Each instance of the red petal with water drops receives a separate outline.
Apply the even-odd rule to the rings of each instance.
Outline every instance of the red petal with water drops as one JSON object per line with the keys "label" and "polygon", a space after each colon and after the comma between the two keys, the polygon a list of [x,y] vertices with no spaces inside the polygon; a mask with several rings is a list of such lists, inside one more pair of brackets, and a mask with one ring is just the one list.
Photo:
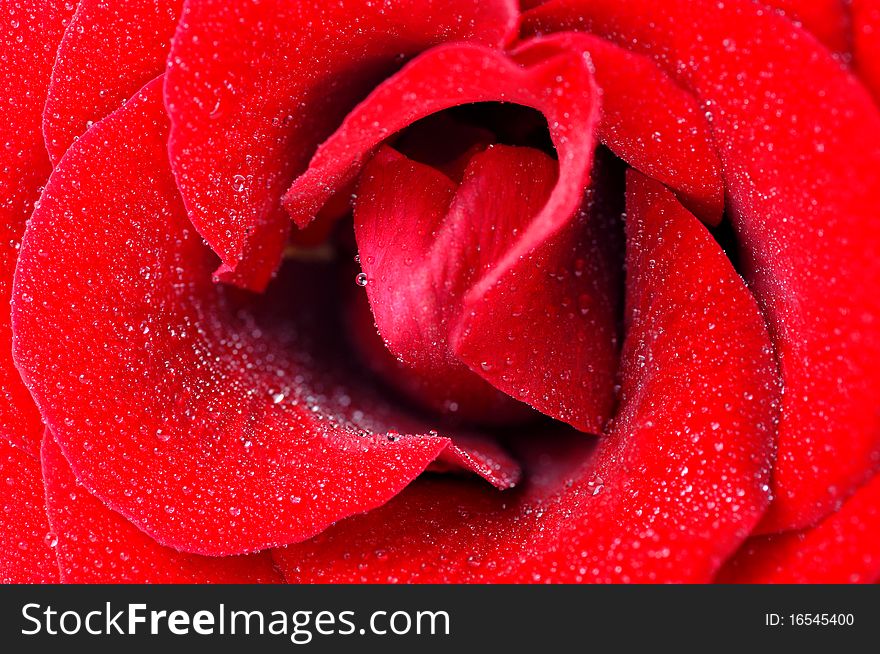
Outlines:
{"label": "red petal with water drops", "polygon": [[853,46],[854,66],[862,80],[872,92],[876,101],[880,106],[880,0],[852,0],[851,6],[853,29]]}
{"label": "red petal with water drops", "polygon": [[[40,129],[42,101],[45,96],[57,47],[74,7],[73,3],[56,0],[41,3],[39,8],[4,0],[0,6],[7,27],[0,37],[3,56],[0,60],[0,139],[0,220],[0,307],[6,307],[11,297],[12,281],[21,238],[26,220],[51,169]],[[38,455],[42,428],[40,417],[14,366],[11,356],[11,335],[8,311],[2,310],[0,314],[0,437],[23,447],[34,455]]]}
{"label": "red petal with water drops", "polygon": [[[600,431],[609,416],[613,399],[613,376],[616,369],[616,328],[614,272],[622,262],[614,259],[614,230],[605,217],[586,212],[545,242],[535,244],[521,264],[523,272],[506,297],[504,318],[494,325],[485,325],[480,333],[492,336],[478,343],[472,336],[467,342],[469,369],[458,356],[459,331],[472,312],[465,299],[473,286],[515,247],[551,194],[557,179],[557,162],[536,149],[494,145],[471,159],[459,188],[439,172],[385,148],[367,165],[357,192],[355,230],[373,316],[386,345],[408,369],[397,378],[389,371],[390,382],[440,410],[454,404],[456,415],[480,422],[521,421],[525,412],[504,405],[496,387],[586,431]],[[490,387],[475,371],[493,383]]]}
{"label": "red petal with water drops", "polygon": [[863,87],[819,44],[785,18],[744,0],[726,0],[722,5],[710,0],[637,1],[628,4],[625,12],[612,0],[569,0],[546,3],[524,18],[527,33],[569,28],[590,30],[647,54],[694,91],[711,116],[726,181],[730,215],[737,235],[744,272],[768,319],[780,362],[786,390],[779,430],[779,454],[774,473],[774,501],[762,529],[771,531],[802,527],[818,521],[871,476],[880,459],[880,295],[875,290],[880,284],[880,230],[876,218],[877,190],[880,186],[880,113]]}
{"label": "red petal with water drops", "polygon": [[785,16],[801,25],[818,39],[834,53],[847,54],[850,49],[850,17],[848,13],[848,4],[853,0],[762,0],[763,4],[776,8],[783,12]]}
{"label": "red petal with water drops", "polygon": [[60,577],[53,545],[53,539],[46,516],[44,495],[39,461],[20,448],[0,438],[0,583],[56,583]]}
{"label": "red petal with water drops", "polygon": [[268,553],[228,557],[206,557],[183,553],[160,545],[118,514],[110,510],[78,483],[60,449],[48,432],[42,445],[42,463],[46,495],[46,508],[56,543],[59,569],[62,583],[279,583],[283,581]]}
{"label": "red petal with water drops", "polygon": [[169,147],[173,169],[192,222],[224,262],[219,275],[249,288],[262,289],[279,264],[290,221],[279,205],[279,198],[307,163],[315,147],[333,131],[345,114],[377,84],[413,55],[443,41],[473,41],[498,47],[512,38],[518,12],[514,0],[492,0],[476,3],[416,0],[388,3],[360,0],[344,3],[286,0],[252,3],[231,3],[226,0],[188,2],[173,44],[166,86],[166,100],[173,124]]}
{"label": "red petal with water drops", "polygon": [[[588,185],[594,140],[592,134],[598,115],[595,88],[588,63],[579,55],[547,45],[542,58],[532,57],[527,67],[511,56],[486,47],[469,44],[439,46],[419,56],[377,88],[349,114],[336,132],[319,147],[305,172],[295,180],[283,201],[298,227],[306,227],[331,198],[352,182],[382,142],[419,120],[452,107],[478,102],[508,102],[535,109],[544,115],[561,162],[560,181],[552,203],[557,210],[556,224],[566,222],[580,204],[584,187]],[[525,59],[529,56],[526,48],[518,56]]]}
{"label": "red petal with water drops", "polygon": [[162,73],[183,0],[129,0],[123,4],[106,0],[81,0],[59,46],[44,111],[42,127],[47,148],[53,164],[57,162],[75,139],[85,132],[87,128],[117,109],[145,84]]}
{"label": "red petal with water drops", "polygon": [[875,476],[872,480],[849,497],[837,511],[809,530],[757,537],[749,540],[721,571],[717,580],[723,583],[871,583],[880,581],[880,476]]}
{"label": "red petal with water drops", "polygon": [[[286,285],[264,299],[211,283],[216,258],[189,224],[166,162],[167,119],[162,105],[161,80],[156,80],[122,108],[80,138],[55,170],[26,233],[17,272],[13,311],[15,360],[76,476],[90,492],[164,545],[189,552],[212,555],[236,554],[308,538],[342,517],[376,507],[394,496],[449,445],[449,439],[426,433],[375,396],[367,381],[354,376],[317,339],[330,331],[329,325],[308,326],[319,319],[319,307],[333,298],[319,283],[329,271],[301,275],[299,300]],[[250,305],[258,300],[276,312],[286,309],[292,323],[265,317]]]}
{"label": "red petal with water drops", "polygon": [[582,53],[592,61],[596,82],[602,93],[602,113],[598,128],[598,138],[618,156],[640,171],[672,188],[688,208],[706,222],[715,225],[720,222],[724,207],[724,193],[719,159],[714,147],[708,122],[695,98],[675,82],[648,58],[628,51],[605,40],[589,35],[571,32],[526,42],[521,51],[538,58],[559,50]]}
{"label": "red petal with water drops", "polygon": [[[550,194],[535,194],[527,204],[520,203],[523,183],[510,185],[496,204],[497,181],[486,174],[476,175],[460,189],[451,210],[461,215],[450,222],[444,243],[430,256],[430,229],[414,227],[413,243],[397,242],[408,234],[398,234],[391,246],[383,221],[371,220],[382,232],[364,237],[366,218],[359,218],[361,256],[368,280],[375,273],[377,284],[370,301],[384,336],[405,361],[418,351],[424,372],[440,366],[453,375],[447,348],[440,357],[423,346],[437,336],[433,319],[439,318],[456,358],[499,389],[545,413],[592,431],[599,430],[610,409],[612,377],[616,367],[612,249],[605,248],[600,229],[588,234],[578,213],[589,183],[597,107],[584,99],[595,97],[591,74],[583,55],[547,44],[538,58],[527,46],[517,51],[515,58],[475,45],[444,45],[420,56],[370,95],[318,151],[305,174],[296,180],[284,200],[298,225],[306,225],[329,198],[348,185],[381,142],[412,123],[450,107],[472,102],[503,101],[536,109],[545,116],[559,157],[558,181]],[[484,236],[492,242],[492,254],[477,261],[479,278],[446,276],[463,302],[462,319],[454,322],[419,305],[422,291],[401,294],[394,276],[406,268],[407,252],[412,248],[413,270],[421,267],[424,277],[413,276],[412,283],[430,286],[432,268],[454,262],[451,252],[473,251]],[[517,211],[504,219],[518,221],[520,229],[515,239],[503,242],[500,231],[472,230],[468,249],[455,242],[471,215],[488,209],[496,219],[513,207]],[[396,207],[397,225],[408,218],[409,200],[399,187],[392,197],[384,197],[391,189],[377,176],[374,189],[364,188],[376,204],[374,215]],[[452,200],[439,172],[426,182],[439,194],[423,194],[426,226],[446,214],[439,202]],[[598,249],[596,258],[585,257],[586,270],[575,271],[577,246]],[[519,344],[505,343],[503,357],[497,350],[498,333],[513,333]],[[576,340],[577,352],[571,350],[571,334],[582,334],[589,326],[593,336]],[[407,344],[413,325],[420,325],[418,348]],[[407,174],[432,176],[430,169],[416,167]],[[369,270],[381,260],[388,266],[387,272]],[[542,340],[547,340],[543,358],[534,355]],[[394,315],[403,298],[410,304],[405,312]],[[584,279],[564,281],[581,271]],[[543,296],[551,288],[555,298]],[[463,376],[455,372],[457,386]]]}
{"label": "red petal with water drops", "polygon": [[370,581],[707,581],[754,527],[767,504],[774,422],[779,386],[769,338],[756,303],[726,257],[702,225],[657,183],[634,174],[630,181],[628,216],[628,332],[623,353],[621,405],[609,431],[597,444],[579,434],[532,433],[523,441],[523,452],[531,467],[522,488],[499,496],[483,493],[477,485],[441,479],[421,479],[384,507],[340,523],[313,540],[276,551],[276,557],[289,582]]}
{"label": "red petal with water drops", "polygon": [[[415,162],[385,146],[366,168],[356,194],[355,231],[365,288],[348,300],[352,341],[364,361],[388,384],[420,405],[470,423],[497,424],[514,423],[530,417],[531,411],[487,383],[454,356],[448,336],[461,317],[463,294],[472,275],[483,268],[481,254],[473,248],[480,235],[479,227],[468,236],[463,226],[448,224],[456,219],[447,219],[457,186],[437,169]],[[529,198],[537,196],[542,203],[556,176],[552,169],[549,187],[538,180],[536,193],[528,194],[513,207],[513,216],[532,217]],[[508,219],[493,212],[487,221]],[[457,212],[458,223],[471,217]],[[457,243],[455,231],[465,240]]]}

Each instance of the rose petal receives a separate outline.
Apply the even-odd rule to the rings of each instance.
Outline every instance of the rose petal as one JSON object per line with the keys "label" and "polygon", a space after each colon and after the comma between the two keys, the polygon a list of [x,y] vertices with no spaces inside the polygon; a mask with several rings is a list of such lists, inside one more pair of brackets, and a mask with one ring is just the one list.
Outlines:
{"label": "rose petal", "polygon": [[101,0],[81,0],[61,42],[53,70],[43,117],[42,127],[52,164],[56,164],[72,143],[90,126],[117,109],[145,84],[163,72],[171,39],[179,16],[182,0],[129,0],[123,4]]}
{"label": "rose petal", "polygon": [[763,4],[779,9],[785,16],[801,25],[834,53],[846,54],[850,49],[850,21],[846,5],[852,0],[762,0]]}
{"label": "rose petal", "polygon": [[871,476],[880,461],[880,295],[874,290],[880,283],[880,235],[876,219],[876,197],[880,182],[880,114],[863,87],[819,44],[786,19],[744,0],[727,0],[721,5],[709,0],[636,1],[623,12],[614,0],[568,0],[546,3],[524,18],[526,33],[560,29],[587,29],[649,55],[694,92],[713,117],[712,124],[724,169],[731,214],[746,275],[767,316],[780,360],[786,390],[779,430],[779,453],[774,475],[774,503],[761,529],[771,531],[803,527],[818,521]]}
{"label": "rose petal", "polygon": [[[552,192],[556,179],[556,162],[535,149],[496,146],[474,157],[456,194],[429,182],[432,170],[386,152],[365,170],[354,213],[361,262],[368,281],[367,288],[377,325],[388,347],[423,379],[436,380],[463,407],[473,403],[487,405],[473,373],[458,358],[463,321],[472,324],[471,307],[463,301],[472,287],[515,247]],[[495,387],[585,431],[600,432],[611,411],[616,356],[615,284],[613,239],[600,218],[587,213],[534,249],[518,264],[523,273],[505,298],[503,314],[491,312],[500,322],[481,325],[481,334],[492,337],[482,342],[467,334],[465,362]],[[438,207],[420,213],[413,201],[415,193]],[[473,311],[485,313],[479,303]]]}
{"label": "rose petal", "polygon": [[880,476],[875,476],[872,480],[849,497],[837,511],[809,530],[804,531],[751,538],[720,572],[717,581],[724,583],[869,583],[880,581]]}
{"label": "rose petal", "polygon": [[[560,208],[554,224],[565,224],[580,203],[583,189],[588,185],[593,142],[592,133],[598,114],[591,71],[582,57],[564,50],[531,62],[528,67],[521,66],[511,56],[470,43],[439,46],[419,56],[377,88],[349,114],[336,132],[320,146],[305,172],[295,180],[284,198],[284,203],[298,227],[307,226],[331,197],[352,182],[382,142],[415,122],[452,107],[479,102],[509,102],[534,109],[545,115],[560,162],[560,183],[552,203]],[[525,49],[519,56],[528,57]]]}
{"label": "rose petal", "polygon": [[[619,299],[622,294],[622,236],[620,228],[621,209],[614,206],[613,197],[602,198],[603,190],[613,196],[613,185],[605,183],[605,172],[599,166],[594,172],[596,192],[588,191],[582,208],[564,225],[543,230],[555,210],[565,212],[565,205],[554,205],[553,200],[566,180],[561,180],[548,203],[493,264],[476,281],[464,297],[460,321],[452,334],[452,348],[458,358],[498,389],[550,416],[587,432],[600,433],[613,408],[613,384],[618,365],[619,343]],[[474,207],[473,216],[479,215],[482,204],[502,203],[504,196],[492,165],[473,184],[460,188],[458,207]],[[521,184],[505,187],[509,203],[530,184],[520,174],[514,179]],[[494,238],[478,237],[476,242],[487,241]]]}
{"label": "rose petal", "polygon": [[[3,31],[1,48],[4,55],[0,60],[0,142],[0,188],[2,192],[0,202],[0,307],[6,307],[11,297],[12,280],[20,242],[26,220],[51,169],[40,129],[42,100],[45,96],[57,47],[74,7],[73,3],[55,0],[41,3],[39,9],[14,3],[3,6],[7,29]],[[42,428],[40,417],[19,377],[11,357],[11,334],[8,313],[0,310],[0,437],[24,448],[34,456],[38,455]]]}
{"label": "rose petal", "polygon": [[[298,225],[306,225],[333,193],[345,187],[354,178],[375,148],[392,134],[426,116],[463,103],[489,101],[511,102],[539,110],[546,118],[560,159],[559,180],[549,198],[510,245],[503,249],[465,295],[462,316],[450,341],[457,357],[494,386],[546,413],[590,430],[599,430],[611,406],[610,380],[616,366],[613,315],[613,276],[603,257],[588,262],[580,294],[571,297],[571,284],[556,284],[565,324],[577,323],[576,333],[583,333],[584,325],[592,321],[597,338],[578,341],[578,356],[567,351],[571,334],[564,336],[566,348],[562,349],[552,334],[563,335],[559,312],[546,314],[555,301],[537,302],[546,289],[546,277],[535,274],[534,266],[541,261],[548,274],[560,278],[575,275],[572,244],[584,235],[576,218],[589,180],[596,109],[583,100],[594,92],[590,71],[581,55],[546,46],[539,60],[524,46],[516,54],[529,62],[524,68],[503,54],[475,45],[440,46],[420,56],[375,91],[349,115],[338,131],[321,147],[305,173],[295,181],[284,201]],[[485,175],[466,192],[476,214],[482,202],[492,202],[494,190]],[[498,326],[520,337],[517,343],[504,344],[512,363],[497,357]],[[556,354],[543,360],[532,351],[543,338],[549,339],[545,354]],[[386,297],[371,300],[374,312],[392,308]],[[431,239],[407,245],[423,251]],[[367,262],[381,253],[362,252],[362,263]],[[392,323],[377,315],[382,330]],[[520,221],[540,205],[531,203]],[[559,270],[549,270],[549,261],[557,260]],[[592,366],[595,373],[586,378],[582,374]],[[395,347],[398,356],[408,347]]]}
{"label": "rose petal", "polygon": [[63,583],[278,583],[284,581],[275,569],[268,553],[222,558],[186,554],[160,545],[118,514],[109,509],[79,485],[60,449],[48,432],[42,445],[42,462],[48,515],[57,543],[58,565]]}
{"label": "rose petal", "polygon": [[284,0],[266,2],[231,3],[226,0],[188,1],[172,49],[166,87],[168,109],[173,122],[169,148],[172,166],[191,220],[224,263],[219,273],[222,278],[253,289],[263,288],[279,264],[290,221],[278,204],[279,198],[307,162],[317,144],[327,136],[350,108],[378,82],[410,57],[438,43],[450,40],[500,45],[512,38],[518,10],[513,0],[493,0],[477,3],[411,0],[389,4],[364,0],[342,3]]}
{"label": "rose petal", "polygon": [[543,57],[547,49],[572,51],[588,57],[592,63],[597,85],[602,91],[602,114],[598,129],[598,138],[618,156],[640,171],[672,188],[686,206],[705,222],[716,226],[720,221],[724,207],[724,192],[718,156],[715,152],[709,125],[694,97],[678,85],[648,58],[628,51],[600,38],[571,32],[529,41],[520,49],[533,57]]}
{"label": "rose petal", "polygon": [[52,547],[53,539],[46,516],[42,482],[39,461],[20,448],[0,438],[0,583],[57,583],[59,576],[55,553]]}
{"label": "rose petal", "polygon": [[709,233],[659,184],[633,173],[629,184],[628,332],[623,354],[621,405],[610,432],[594,444],[580,435],[532,434],[523,446],[532,465],[522,489],[500,496],[483,493],[473,484],[433,479],[420,480],[385,506],[334,526],[315,539],[276,551],[276,558],[290,582],[321,581],[470,581],[707,581],[756,524],[768,501],[767,484],[779,387],[769,337],[755,301]]}
{"label": "rose petal", "polygon": [[[462,292],[457,265],[473,250],[471,242],[456,244],[454,251],[444,252],[454,238],[449,229],[440,232],[456,187],[450,179],[432,167],[419,164],[385,146],[367,167],[357,193],[355,225],[360,263],[367,280],[366,297],[361,289],[349,299],[350,336],[361,357],[385,382],[420,405],[473,424],[512,424],[534,416],[531,411],[484,381],[454,356],[449,341],[449,332],[460,317]],[[531,211],[525,202],[526,217],[531,217]],[[541,194],[541,183],[534,186]]]}
{"label": "rose petal", "polygon": [[[311,328],[326,290],[306,275],[299,282],[300,293],[313,293],[299,303],[284,287],[262,304],[293,317],[293,325],[254,314],[251,294],[234,295],[209,280],[217,261],[188,223],[165,158],[167,124],[159,79],[77,141],[56,169],[27,230],[17,272],[13,315],[16,362],[79,481],[93,494],[161,543],[179,550],[208,555],[237,554],[310,537],[338,519],[380,505],[402,489],[449,445],[449,439],[427,433],[373,395],[369,385],[319,353],[329,347],[309,340],[326,335],[327,327]],[[386,435],[395,426],[403,436]]]}
{"label": "rose petal", "polygon": [[[614,272],[622,267],[615,256],[613,229],[605,217],[585,213],[543,243],[538,243],[519,264],[523,272],[504,299],[504,318],[498,323],[480,325],[487,340],[466,339],[469,370],[458,356],[460,326],[485,310],[464,303],[469,290],[512,249],[521,246],[519,239],[547,201],[557,180],[556,164],[549,156],[530,148],[495,146],[473,157],[459,188],[439,172],[384,148],[365,169],[357,195],[355,225],[361,263],[368,281],[366,288],[378,329],[389,349],[404,363],[409,374],[391,383],[415,385],[410,394],[442,406],[455,403],[457,415],[485,421],[521,420],[524,412],[502,406],[495,387],[585,431],[600,432],[612,409],[617,329]],[[492,388],[474,372],[492,382]]]}
{"label": "rose petal", "polygon": [[880,2],[876,0],[851,0],[851,6],[853,29],[853,50],[855,68],[862,80],[872,92],[876,102],[880,105]]}

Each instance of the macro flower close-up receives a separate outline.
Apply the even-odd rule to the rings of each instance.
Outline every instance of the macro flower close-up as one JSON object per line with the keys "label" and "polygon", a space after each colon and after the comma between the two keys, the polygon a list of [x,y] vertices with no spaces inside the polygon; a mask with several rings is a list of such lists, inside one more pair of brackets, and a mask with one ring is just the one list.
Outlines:
{"label": "macro flower close-up", "polygon": [[828,0],[0,0],[3,39],[0,60],[0,582],[11,583],[876,583],[880,572],[880,0]]}

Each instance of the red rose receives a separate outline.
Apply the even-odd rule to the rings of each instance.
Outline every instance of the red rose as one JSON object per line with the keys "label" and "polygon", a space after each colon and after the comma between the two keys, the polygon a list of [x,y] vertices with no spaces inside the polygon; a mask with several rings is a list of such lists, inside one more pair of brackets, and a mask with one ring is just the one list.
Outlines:
{"label": "red rose", "polygon": [[880,8],[871,0],[776,0],[775,9],[745,0],[554,0],[550,2],[403,0],[393,2],[179,1],[46,0],[31,8],[3,1],[3,228],[0,291],[13,310],[0,321],[2,489],[0,576],[6,581],[464,581],[876,581],[880,576],[880,267],[876,204],[880,180],[880,113],[870,91],[880,94]]}

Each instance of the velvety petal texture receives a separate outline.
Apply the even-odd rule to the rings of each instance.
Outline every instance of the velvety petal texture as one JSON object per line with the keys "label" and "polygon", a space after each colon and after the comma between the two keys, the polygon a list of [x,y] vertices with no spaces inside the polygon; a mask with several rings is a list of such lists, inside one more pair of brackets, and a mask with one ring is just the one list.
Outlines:
{"label": "velvety petal texture", "polygon": [[[460,357],[463,328],[481,308],[465,298],[474,286],[507,255],[549,198],[557,180],[556,161],[536,149],[495,145],[472,157],[459,187],[435,169],[414,162],[386,148],[367,166],[357,193],[355,229],[372,312],[385,343],[417,378],[416,395],[432,399],[442,409],[454,404],[458,415],[480,414],[490,410],[515,420],[521,415],[493,399],[499,389],[585,431],[600,432],[611,411],[617,333],[615,292],[619,289],[615,278],[622,265],[615,237],[620,218],[581,213],[572,224],[535,249],[519,265],[530,274],[520,276],[508,295],[508,311],[482,333],[495,336],[479,343],[465,335],[468,351]],[[413,375],[400,375],[409,384]]]}
{"label": "velvety petal texture", "polygon": [[174,172],[192,223],[222,259],[219,277],[249,288],[262,289],[278,266],[289,229],[289,220],[278,203],[294,176],[303,170],[315,146],[330,134],[344,115],[378,83],[415,54],[445,41],[471,41],[499,47],[513,38],[517,15],[514,0],[463,3],[452,0],[408,0],[389,4],[364,0],[341,3],[289,0],[230,2],[226,0],[187,1],[173,44],[166,84],[166,100],[173,124],[169,149]]}
{"label": "velvety petal texture", "polygon": [[528,42],[520,49],[536,59],[562,50],[580,54],[590,62],[601,94],[601,118],[598,124],[597,137],[619,157],[647,175],[660,181],[675,190],[684,204],[706,222],[716,226],[720,221],[724,206],[724,193],[719,159],[713,145],[709,124],[694,97],[670,78],[647,57],[630,52],[607,41],[587,34],[563,33]]}
{"label": "velvety petal texture", "polygon": [[876,476],[868,483],[859,489],[840,506],[836,512],[808,530],[751,538],[743,547],[723,568],[717,580],[723,583],[874,583],[880,581],[880,490],[880,476]]}
{"label": "velvety petal texture", "polygon": [[[506,161],[497,163],[501,170],[469,169],[462,187],[478,187],[468,195],[475,201],[491,199],[484,192],[483,176],[490,177],[494,190],[498,171],[506,173],[510,193],[492,204],[499,210],[487,212],[482,204],[477,211],[454,210],[449,206],[457,197],[455,183],[435,168],[414,162],[391,148],[383,148],[367,167],[357,190],[355,225],[360,263],[369,304],[358,303],[352,308],[369,313],[364,329],[371,329],[374,319],[383,342],[377,343],[362,336],[356,340],[366,360],[388,383],[428,408],[468,420],[494,423],[515,422],[525,416],[510,398],[493,387],[456,358],[449,337],[461,318],[463,297],[473,280],[469,277],[489,268],[504,246],[484,249],[479,241],[483,237],[516,238],[518,220],[526,224],[542,206],[556,181],[555,162],[537,151],[519,168],[514,150],[500,150],[496,148],[474,158]],[[385,370],[386,358],[380,353],[387,348],[403,365]]]}
{"label": "velvety petal texture", "polygon": [[0,0],[0,583],[619,582],[880,583],[880,124],[880,0],[238,0]]}
{"label": "velvety petal texture", "polygon": [[874,246],[880,239],[876,218],[876,189],[880,187],[880,114],[864,88],[823,46],[784,17],[745,0],[711,1],[632,2],[624,13],[613,0],[554,0],[535,9],[524,19],[526,32],[585,29],[649,56],[694,92],[709,115],[720,155],[744,272],[768,319],[786,387],[779,429],[778,454],[773,476],[774,502],[761,529],[772,531],[808,526],[828,514],[839,502],[868,480],[880,462],[880,296],[874,290],[880,282],[880,263]]}
{"label": "velvety petal texture", "polygon": [[852,0],[763,0],[762,3],[777,9],[791,20],[801,25],[818,39],[832,52],[847,55],[850,48],[850,16],[848,10],[848,6]]}
{"label": "velvety petal texture", "polygon": [[[369,229],[370,224],[387,226],[381,214],[389,210],[401,220],[411,218],[405,195],[381,196],[403,179],[387,184],[374,174],[374,187],[365,186],[366,196],[378,199],[369,218],[363,201],[357,200],[358,239],[367,281],[376,272],[378,289],[370,295],[381,333],[397,356],[420,367],[423,378],[442,365],[446,379],[455,374],[456,360],[507,394],[551,416],[592,432],[600,429],[610,410],[617,349],[614,300],[613,248],[603,249],[603,239],[583,231],[580,209],[589,185],[594,144],[592,133],[598,117],[598,100],[590,68],[582,52],[536,42],[520,47],[511,57],[476,45],[444,45],[423,54],[379,87],[347,117],[338,131],[320,147],[306,172],[294,182],[284,201],[295,222],[304,227],[334,194],[345,189],[383,140],[430,114],[468,102],[508,102],[539,110],[546,119],[559,162],[552,191],[542,198],[539,185],[526,196],[521,175],[512,175],[510,185],[495,198],[489,176],[500,174],[499,163],[465,181],[453,201],[444,193],[429,198],[422,224],[410,245],[390,240]],[[457,320],[411,303],[399,313],[390,305],[380,307],[394,291],[415,301],[432,284],[444,295],[442,304],[458,314]],[[407,272],[384,258],[404,245],[419,259],[421,290],[403,286]],[[470,241],[450,244],[479,215],[483,225],[504,220],[514,233],[498,228],[497,237],[472,228]],[[447,233],[433,246],[432,224],[449,211]],[[437,353],[432,350],[438,334],[411,331],[414,323],[425,325],[438,320],[431,329],[443,331]],[[455,269],[440,270],[449,263],[470,276],[456,278]],[[498,350],[498,333],[513,336]],[[379,274],[372,265],[380,261],[388,267]],[[576,280],[579,258],[584,280]],[[437,258],[425,250],[436,246]],[[514,200],[523,203],[511,214]],[[441,207],[445,196],[450,202],[448,209]],[[548,301],[544,294],[552,290],[554,299]],[[426,301],[439,307],[440,298]],[[412,338],[421,344],[413,350]],[[576,350],[570,349],[573,334]]]}
{"label": "velvety petal texture", "polygon": [[[1,0],[0,7],[4,28],[0,37],[3,56],[0,60],[0,146],[0,273],[0,307],[6,307],[11,298],[12,280],[24,226],[51,168],[40,130],[42,106],[59,42],[75,8],[75,3],[62,0],[51,0],[34,5],[13,0]],[[0,437],[23,447],[34,456],[38,456],[42,428],[39,415],[22,383],[11,358],[11,336],[9,314],[4,309],[0,314]]]}
{"label": "velvety petal texture", "polygon": [[628,188],[627,338],[623,350],[621,405],[606,435],[596,442],[579,434],[531,434],[516,450],[530,466],[523,488],[503,496],[486,495],[475,486],[434,479],[421,479],[381,509],[341,522],[311,541],[277,551],[276,557],[289,582],[375,581],[380,582],[503,581],[709,581],[724,559],[745,539],[769,501],[769,470],[779,385],[769,337],[755,301],[707,230],[663,186],[633,173]]}
{"label": "velvety petal texture", "polygon": [[171,38],[176,27],[183,0],[127,0],[123,3],[113,0],[79,0],[76,12],[69,24],[60,45],[52,72],[42,123],[46,146],[53,164],[57,163],[75,139],[94,123],[116,110],[144,85],[164,71]]}
{"label": "velvety petal texture", "polygon": [[182,553],[160,545],[121,516],[107,508],[78,483],[60,449],[48,432],[43,442],[41,458],[46,490],[46,506],[52,530],[52,542],[57,552],[61,581],[65,583],[278,583],[284,580],[275,569],[268,553],[234,557],[206,557]]}
{"label": "velvety petal texture", "polygon": [[20,448],[0,438],[0,583],[55,583],[60,579],[54,548],[57,542],[50,530],[46,515],[43,487],[39,460]]}
{"label": "velvety petal texture", "polygon": [[876,0],[852,0],[851,6],[852,18],[854,66],[863,81],[872,92],[876,102],[880,105],[880,2]]}
{"label": "velvety petal texture", "polygon": [[[18,265],[14,309],[16,362],[73,471],[86,489],[165,546],[210,556],[235,554],[308,538],[340,518],[378,506],[391,498],[450,446],[452,442],[388,405],[362,380],[329,355],[323,359],[317,337],[330,331],[314,312],[330,296],[306,277],[293,287],[313,294],[297,300],[285,285],[267,296],[262,310],[252,309],[253,297],[210,282],[216,259],[188,223],[165,158],[166,121],[159,78],[118,111],[80,138],[57,167],[28,228]],[[517,472],[499,464],[496,447],[485,457],[476,451],[456,458],[477,471],[513,480]],[[284,321],[277,314],[302,318]]]}

